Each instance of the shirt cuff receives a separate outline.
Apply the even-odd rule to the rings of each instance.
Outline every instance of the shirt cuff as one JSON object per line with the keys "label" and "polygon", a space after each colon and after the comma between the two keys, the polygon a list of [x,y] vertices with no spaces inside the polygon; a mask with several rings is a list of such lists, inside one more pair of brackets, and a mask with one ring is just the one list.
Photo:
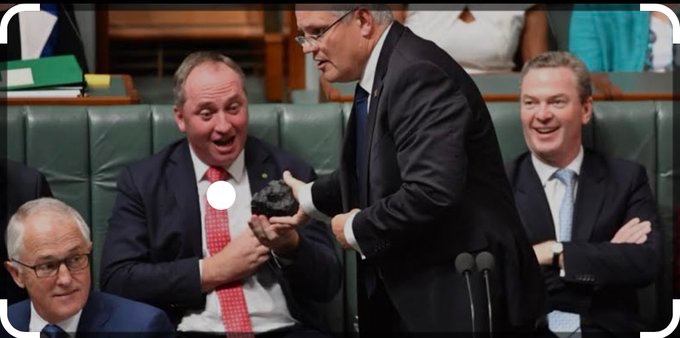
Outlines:
{"label": "shirt cuff", "polygon": [[304,185],[298,189],[298,200],[303,211],[309,216],[315,219],[323,222],[330,223],[331,218],[323,213],[317,210],[313,202],[312,193],[312,186],[315,182],[311,182]]}
{"label": "shirt cuff", "polygon": [[199,259],[199,276],[201,281],[203,280],[202,276],[203,270],[203,259]]}
{"label": "shirt cuff", "polygon": [[344,225],[343,231],[346,239],[348,243],[353,249],[359,253],[362,259],[366,259],[365,255],[362,252],[354,235],[352,226],[354,218],[357,213],[353,213],[353,214],[349,216]]}

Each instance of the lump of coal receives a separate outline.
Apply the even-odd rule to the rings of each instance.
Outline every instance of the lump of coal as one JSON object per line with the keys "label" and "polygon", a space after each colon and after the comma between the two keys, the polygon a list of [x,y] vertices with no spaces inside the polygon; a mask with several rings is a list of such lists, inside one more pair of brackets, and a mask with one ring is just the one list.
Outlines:
{"label": "lump of coal", "polygon": [[274,181],[270,181],[268,185],[260,191],[253,195],[251,203],[251,208],[252,214],[259,215],[265,215],[266,217],[279,216],[293,216],[297,211],[299,206],[293,195],[290,187],[282,180],[276,180]]}

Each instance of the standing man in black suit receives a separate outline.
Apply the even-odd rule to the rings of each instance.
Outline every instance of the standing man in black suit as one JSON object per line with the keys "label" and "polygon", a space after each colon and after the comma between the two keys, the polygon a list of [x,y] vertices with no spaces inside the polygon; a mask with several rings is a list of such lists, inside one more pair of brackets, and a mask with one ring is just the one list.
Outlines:
{"label": "standing man in black suit", "polygon": [[[38,171],[21,163],[7,159],[0,161],[0,177],[3,181],[0,209],[1,214],[0,219],[0,246],[0,262],[7,261],[7,249],[5,246],[5,233],[10,215],[14,214],[18,208],[26,202],[42,197],[51,197],[52,193],[45,177]],[[10,274],[4,269],[0,269],[0,299],[8,299],[8,304],[12,304],[21,300],[28,298],[28,293],[24,289],[17,286],[12,279]]]}
{"label": "standing man in black suit", "polygon": [[508,165],[508,171],[519,212],[545,278],[550,309],[548,323],[551,331],[562,334],[583,333],[583,337],[619,336],[625,332],[636,336],[643,328],[638,313],[637,288],[654,282],[661,265],[661,236],[658,215],[644,166],[624,160],[608,158],[582,146],[582,127],[591,120],[593,111],[590,75],[582,61],[567,52],[548,52],[535,57],[523,67],[521,86],[521,115],[524,137],[530,151],[520,156]]}
{"label": "standing man in black suit", "polygon": [[[175,74],[175,119],[179,128],[187,136],[152,156],[123,169],[117,184],[118,195],[112,212],[102,259],[101,284],[103,290],[155,305],[168,311],[181,333],[198,332],[224,336],[224,332],[267,332],[269,337],[284,337],[310,332],[324,336],[311,329],[324,330],[320,325],[320,314],[311,304],[332,299],[340,285],[339,263],[334,250],[331,232],[321,224],[307,224],[298,228],[270,223],[264,216],[251,215],[251,195],[265,187],[270,180],[280,179],[283,170],[290,170],[307,180],[315,179],[314,169],[292,155],[247,135],[248,105],[242,69],[228,57],[210,52],[199,52],[188,55]],[[215,210],[205,199],[210,182],[221,179],[234,186],[237,200],[226,210]],[[226,238],[227,244],[220,244],[221,238]]]}
{"label": "standing man in black suit", "polygon": [[[361,333],[382,332],[440,332],[489,330],[482,280],[472,280],[477,322],[473,328],[465,279],[457,273],[454,262],[459,253],[489,251],[495,255],[497,266],[492,273],[492,294],[494,331],[531,330],[543,304],[543,291],[537,263],[523,230],[513,200],[490,115],[474,82],[448,54],[431,42],[420,38],[393,19],[390,9],[384,5],[330,6],[323,8],[298,6],[296,10],[297,26],[303,35],[297,38],[305,53],[311,53],[323,77],[330,82],[359,81],[343,145],[339,169],[309,185],[303,185],[286,172],[284,176],[304,207],[295,217],[272,219],[279,222],[296,223],[319,211],[332,217],[332,228],[338,243],[360,254],[358,267],[359,327]],[[473,279],[480,276],[473,269]]]}

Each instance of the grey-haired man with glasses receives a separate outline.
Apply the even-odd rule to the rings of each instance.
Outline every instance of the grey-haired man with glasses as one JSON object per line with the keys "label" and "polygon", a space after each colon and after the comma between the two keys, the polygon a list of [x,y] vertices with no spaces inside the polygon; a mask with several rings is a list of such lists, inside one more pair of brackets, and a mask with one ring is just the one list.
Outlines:
{"label": "grey-haired man with glasses", "polygon": [[[396,336],[405,332],[493,332],[500,334],[521,332],[523,337],[530,335],[544,302],[543,287],[537,263],[522,227],[504,169],[493,125],[478,89],[470,77],[445,51],[394,21],[389,6],[377,4],[296,5],[296,20],[300,36],[296,39],[304,53],[310,53],[323,78],[330,82],[357,81],[352,111],[348,122],[338,170],[307,185],[284,172],[284,179],[292,188],[302,208],[294,217],[271,218],[271,222],[301,224],[309,217],[330,219],[333,233],[340,246],[357,253],[358,325],[361,334],[381,333]],[[472,275],[472,286],[467,288],[465,276],[456,271],[455,259],[485,251],[496,256],[496,268],[491,272],[492,292],[486,296],[480,274],[471,264],[465,270]]]}
{"label": "grey-haired man with glasses", "polygon": [[[16,284],[28,291],[29,299],[10,306],[8,313],[9,321],[14,328],[21,331],[41,332],[41,336],[53,338],[82,333],[94,334],[114,332],[122,332],[146,335],[151,333],[163,336],[173,336],[174,329],[164,312],[152,306],[105,293],[91,292],[90,254],[92,247],[89,228],[77,211],[59,200],[51,198],[40,198],[23,204],[11,218],[7,227],[6,240],[9,260],[4,263]],[[0,330],[0,336],[7,336],[6,327]]]}

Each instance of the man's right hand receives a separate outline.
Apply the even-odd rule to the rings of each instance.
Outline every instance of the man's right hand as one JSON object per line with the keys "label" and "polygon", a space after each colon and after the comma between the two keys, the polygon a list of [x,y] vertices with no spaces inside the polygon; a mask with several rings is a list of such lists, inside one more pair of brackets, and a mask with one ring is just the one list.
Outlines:
{"label": "man's right hand", "polygon": [[648,235],[651,231],[651,223],[648,221],[642,221],[636,217],[629,221],[618,230],[610,242],[617,244],[625,243],[632,244],[641,244],[647,241]]}
{"label": "man's right hand", "polygon": [[[275,223],[295,225],[301,225],[309,222],[310,218],[303,210],[301,205],[295,215],[291,216],[279,217],[271,217],[269,220],[270,223]],[[306,183],[295,178],[292,175],[287,169],[283,174],[284,181],[291,189],[295,198],[299,202],[298,192],[301,187],[306,184]]]}
{"label": "man's right hand", "polygon": [[201,284],[203,292],[208,292],[223,284],[242,279],[251,275],[256,271],[258,267],[270,258],[270,249],[260,243],[254,235],[249,227],[226,245],[221,251],[214,255],[203,259],[203,267]]}

